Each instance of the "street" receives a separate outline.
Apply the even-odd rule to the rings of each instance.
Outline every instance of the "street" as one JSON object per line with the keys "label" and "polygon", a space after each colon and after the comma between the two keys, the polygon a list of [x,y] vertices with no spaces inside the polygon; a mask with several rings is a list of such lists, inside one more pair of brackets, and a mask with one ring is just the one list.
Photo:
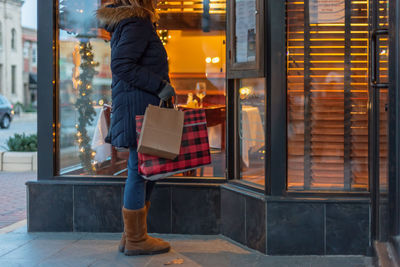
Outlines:
{"label": "street", "polygon": [[25,113],[18,116],[15,116],[11,124],[9,129],[1,129],[0,127],[0,151],[6,151],[7,147],[6,143],[9,137],[13,136],[16,133],[20,134],[24,133],[28,135],[31,134],[36,134],[37,132],[37,117],[36,113]]}

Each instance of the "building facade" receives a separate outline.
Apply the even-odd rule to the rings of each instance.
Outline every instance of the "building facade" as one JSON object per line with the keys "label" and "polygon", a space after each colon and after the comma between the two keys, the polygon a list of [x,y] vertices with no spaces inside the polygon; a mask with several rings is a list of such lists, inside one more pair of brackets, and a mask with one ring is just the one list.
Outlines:
{"label": "building facade", "polygon": [[[201,234],[222,234],[236,241],[270,255],[313,255],[345,254],[374,255],[375,242],[389,242],[398,248],[397,238],[400,234],[399,105],[400,79],[399,63],[400,1],[305,0],[300,2],[292,0],[220,0],[195,4],[190,1],[158,2],[160,18],[157,30],[169,56],[171,82],[177,90],[178,105],[206,110],[212,165],[164,179],[157,184],[149,216],[149,230],[162,233]],[[121,212],[128,154],[112,149],[105,159],[96,161],[98,142],[93,142],[96,126],[101,126],[100,113],[108,110],[102,106],[110,101],[109,36],[97,27],[93,13],[101,1],[65,1],[60,9],[57,1],[48,0],[46,7],[39,9],[39,86],[44,89],[38,94],[39,142],[38,181],[28,182],[28,231],[123,231]],[[76,104],[78,100],[97,115],[85,117]],[[95,73],[93,80],[85,73]]]}
{"label": "building facade", "polygon": [[23,55],[21,17],[21,6],[23,5],[23,1],[19,0],[2,0],[0,3],[0,48],[0,93],[7,97],[12,103],[24,103],[24,95],[22,71],[23,71]]}
{"label": "building facade", "polygon": [[27,105],[37,106],[37,30],[23,27],[22,30],[23,57],[23,76],[24,98],[24,104]]}

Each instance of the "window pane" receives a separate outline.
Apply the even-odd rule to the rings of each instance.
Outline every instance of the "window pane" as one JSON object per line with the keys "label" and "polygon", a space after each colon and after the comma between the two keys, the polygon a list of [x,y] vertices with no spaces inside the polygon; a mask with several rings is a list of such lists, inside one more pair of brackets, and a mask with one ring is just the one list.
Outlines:
{"label": "window pane", "polygon": [[[128,152],[116,150],[103,143],[110,117],[110,107],[102,112],[104,104],[111,105],[110,43],[103,41],[109,37],[107,33],[97,28],[97,22],[93,15],[99,5],[97,1],[84,1],[80,3],[60,0],[59,63],[59,85],[60,133],[59,137],[60,151],[60,174],[99,175],[126,175]],[[203,8],[203,2],[196,3],[178,1],[176,2],[160,2],[158,6],[160,17],[157,31],[168,53],[171,83],[176,89],[178,104],[183,107],[198,108],[203,107],[206,111],[212,158],[212,165],[178,175],[183,176],[209,177],[216,176],[223,177],[225,172],[225,1],[204,2],[208,8]]]}
{"label": "window pane", "polygon": [[241,179],[262,185],[265,185],[265,158],[266,154],[265,139],[265,123],[266,119],[265,112],[265,78],[257,78],[255,79],[243,79],[240,81],[239,96],[239,126],[240,148],[240,173]]}
{"label": "window pane", "polygon": [[209,140],[211,151],[212,165],[205,167],[176,176],[217,177],[225,177],[225,127],[226,123],[225,88],[225,67],[226,63],[225,54],[225,14],[226,4],[225,0],[216,1],[193,2],[187,1],[176,1],[160,2],[158,6],[160,10],[160,20],[158,29],[168,54],[171,83],[175,87],[178,98],[178,104],[183,107],[196,108],[204,108],[206,111]]}
{"label": "window pane", "polygon": [[103,32],[97,29],[97,21],[93,14],[99,5],[98,1],[90,1],[74,2],[60,0],[59,41],[59,119],[60,127],[59,136],[60,158],[60,174],[114,174],[115,170],[110,168],[111,148],[104,144],[104,136],[107,132],[105,118],[99,119],[104,104],[111,103],[111,86],[110,55],[110,45],[100,38]]}
{"label": "window pane", "polygon": [[11,92],[12,94],[16,94],[16,67],[17,66],[13,65],[11,67]]}
{"label": "window pane", "polygon": [[342,5],[337,5],[330,14],[326,15],[319,14],[324,9],[318,8],[320,1],[311,0],[302,2],[291,0],[287,1],[287,53],[288,153],[288,190],[345,190],[364,191],[368,189],[368,30],[368,1],[349,1],[350,5],[351,18],[345,20],[345,10]]}
{"label": "window pane", "polygon": [[254,62],[256,59],[256,0],[235,0],[235,49],[236,53],[235,58],[237,63]]}

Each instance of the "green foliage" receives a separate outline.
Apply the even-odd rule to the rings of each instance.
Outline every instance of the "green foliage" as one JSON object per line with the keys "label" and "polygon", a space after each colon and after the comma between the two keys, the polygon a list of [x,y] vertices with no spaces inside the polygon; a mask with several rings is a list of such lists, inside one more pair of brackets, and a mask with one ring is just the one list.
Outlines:
{"label": "green foliage", "polygon": [[79,96],[75,104],[79,115],[78,122],[76,126],[77,131],[76,140],[79,145],[80,154],[79,156],[84,169],[89,174],[93,174],[95,170],[93,162],[94,152],[91,148],[91,139],[88,134],[87,130],[87,126],[92,125],[95,118],[96,113],[91,101],[92,89],[92,84],[93,78],[98,72],[94,69],[100,64],[94,60],[93,48],[89,41],[81,40],[79,48],[82,61],[80,66],[81,72],[79,76],[78,85]]}
{"label": "green foliage", "polygon": [[24,108],[24,112],[29,113],[33,113],[37,112],[36,106],[35,108],[32,104],[27,104],[29,105],[25,105]]}
{"label": "green foliage", "polygon": [[20,134],[14,134],[14,136],[9,138],[7,141],[8,150],[10,151],[17,152],[30,152],[37,151],[37,136],[36,134],[28,135],[28,136],[23,133],[22,135]]}

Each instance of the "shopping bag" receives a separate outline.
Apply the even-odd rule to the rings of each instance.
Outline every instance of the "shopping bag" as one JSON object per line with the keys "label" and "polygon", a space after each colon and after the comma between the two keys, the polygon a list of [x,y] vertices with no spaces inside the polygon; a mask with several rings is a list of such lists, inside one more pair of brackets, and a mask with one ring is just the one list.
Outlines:
{"label": "shopping bag", "polygon": [[146,109],[141,129],[141,134],[139,139],[137,151],[141,153],[168,159],[173,159],[177,157],[180,150],[183,128],[184,116],[184,112],[177,109],[162,108],[157,106],[149,105]]}
{"label": "shopping bag", "polygon": [[[205,109],[189,109],[184,111],[184,120],[183,131],[179,155],[175,159],[171,160],[142,153],[138,153],[138,170],[140,175],[149,180],[157,180],[179,173],[184,172],[203,166],[209,165],[211,162],[211,158],[209,145]],[[140,139],[143,120],[143,116],[136,116],[136,128],[137,134]]]}

